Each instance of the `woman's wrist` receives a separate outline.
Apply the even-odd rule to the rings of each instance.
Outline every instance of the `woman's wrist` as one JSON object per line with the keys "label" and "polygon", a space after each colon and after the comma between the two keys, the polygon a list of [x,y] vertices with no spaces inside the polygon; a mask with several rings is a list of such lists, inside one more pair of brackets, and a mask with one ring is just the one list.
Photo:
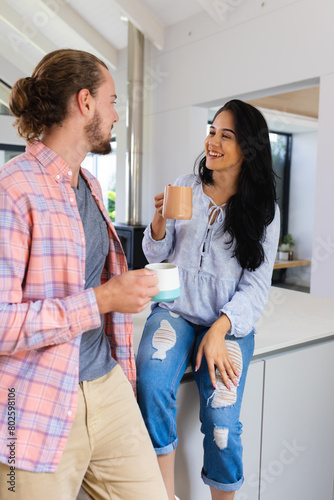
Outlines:
{"label": "woman's wrist", "polygon": [[212,326],[218,330],[219,330],[220,335],[222,335],[225,337],[227,333],[228,333],[232,326],[230,321],[227,315],[223,313],[220,317]]}
{"label": "woman's wrist", "polygon": [[156,211],[151,224],[151,235],[154,240],[159,241],[163,239],[164,239],[166,232],[166,219],[165,219]]}

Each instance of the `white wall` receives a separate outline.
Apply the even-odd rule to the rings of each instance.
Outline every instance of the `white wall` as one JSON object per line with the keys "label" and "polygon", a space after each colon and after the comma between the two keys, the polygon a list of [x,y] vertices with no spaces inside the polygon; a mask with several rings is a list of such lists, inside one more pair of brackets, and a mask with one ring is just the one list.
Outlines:
{"label": "white wall", "polygon": [[154,104],[152,108],[155,113],[165,110],[178,109],[185,106],[214,102],[220,102],[231,96],[240,95],[309,79],[334,70],[334,62],[332,56],[334,41],[333,21],[334,17],[334,7],[331,0],[319,0],[316,7],[312,0],[273,0],[265,3],[263,8],[258,0],[242,1],[229,17],[225,26],[220,28],[213,20],[207,20],[204,15],[197,15],[190,19],[168,29],[165,50],[160,54],[152,47],[152,61],[159,66],[166,76],[154,93]]}
{"label": "white wall", "polygon": [[[154,208],[154,197],[158,192],[162,192],[165,185],[169,183],[173,183],[177,176],[192,171],[194,161],[203,149],[203,143],[206,133],[206,125],[208,112],[206,107],[191,106],[167,111],[155,112],[153,99],[154,95],[169,74],[162,70],[161,64],[150,58],[151,46],[146,40],[145,47],[144,93],[144,122],[142,188],[142,221],[145,225],[150,221]],[[116,206],[116,222],[126,222],[126,187],[127,183],[126,160],[126,107],[127,95],[126,91],[127,79],[127,56],[126,51],[122,51],[119,58],[119,66],[117,71],[113,73],[117,96],[117,102],[116,109],[119,115],[119,121],[114,128],[117,139],[117,153]],[[189,151],[193,152],[190,161],[188,155]],[[161,168],[163,163],[166,168]],[[152,116],[156,117],[154,122]]]}
{"label": "white wall", "polygon": [[149,141],[147,141],[144,157],[143,181],[143,207],[142,212],[145,223],[151,220],[154,209],[154,195],[163,191],[165,185],[172,184],[179,175],[192,172],[195,159],[204,149],[203,143],[206,133],[207,109],[198,107],[192,106],[172,110],[168,112],[161,112],[154,115],[154,121],[146,117],[147,129],[150,125],[149,134]]}
{"label": "white wall", "polygon": [[[199,113],[191,119],[191,110],[221,104],[231,97],[250,98],[304,87],[320,81],[322,87],[327,84],[321,91],[322,100],[318,140],[319,146],[317,162],[315,199],[314,238],[329,236],[324,219],[328,213],[334,213],[334,196],[327,196],[327,192],[333,185],[334,170],[330,164],[332,140],[330,136],[334,111],[334,57],[334,5],[332,0],[319,0],[316,5],[310,0],[274,0],[267,2],[250,1],[241,3],[229,16],[224,27],[204,15],[199,15],[166,29],[165,50],[159,53],[153,46],[147,55],[146,64],[160,72],[161,77],[147,97],[145,120],[144,181],[148,195],[143,197],[143,223],[148,223],[154,212],[151,193],[161,192],[162,185],[180,173],[191,171],[194,159],[202,146],[205,134],[203,122],[206,113]],[[334,297],[334,255],[333,251],[330,256],[319,264],[316,272],[312,273],[312,292]],[[327,207],[323,207],[326,199]]]}
{"label": "white wall", "polygon": [[334,74],[333,73],[321,76],[320,87],[319,128],[316,183],[315,194],[314,231],[311,276],[311,293],[330,297],[334,297],[334,225],[333,221],[334,207],[334,196],[333,189],[334,185],[333,144],[334,91]]}
{"label": "white wall", "polygon": [[0,139],[0,143],[4,144],[17,145],[25,145],[25,141],[17,135],[16,131],[13,125],[14,118],[10,116],[6,115],[0,115],[0,128],[1,134]]}

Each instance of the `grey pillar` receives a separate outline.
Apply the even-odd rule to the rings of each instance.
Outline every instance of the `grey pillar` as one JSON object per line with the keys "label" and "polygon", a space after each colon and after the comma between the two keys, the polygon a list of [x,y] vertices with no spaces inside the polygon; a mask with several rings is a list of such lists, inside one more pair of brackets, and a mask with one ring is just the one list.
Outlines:
{"label": "grey pillar", "polygon": [[127,148],[126,157],[127,179],[127,223],[130,225],[139,225],[141,218],[141,182],[142,166],[143,118],[143,107],[144,89],[143,85],[144,67],[144,36],[129,20],[128,25],[128,80],[127,85],[128,91],[127,114]]}

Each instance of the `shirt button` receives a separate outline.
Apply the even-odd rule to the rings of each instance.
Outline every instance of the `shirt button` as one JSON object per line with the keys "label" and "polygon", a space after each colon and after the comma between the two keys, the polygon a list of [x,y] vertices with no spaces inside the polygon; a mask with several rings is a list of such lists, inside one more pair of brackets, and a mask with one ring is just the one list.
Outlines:
{"label": "shirt button", "polygon": [[60,179],[60,175],[56,175],[56,179]]}
{"label": "shirt button", "polygon": [[68,171],[68,175],[71,176],[72,176],[72,171],[70,171],[72,170]]}
{"label": "shirt button", "polygon": [[72,415],[72,411],[70,411],[72,410],[68,411],[68,416],[71,416]]}
{"label": "shirt button", "polygon": [[85,278],[84,280],[83,278],[83,284],[87,283],[86,282]]}
{"label": "shirt button", "polygon": [[74,201],[72,197],[70,198],[70,202],[73,202]]}

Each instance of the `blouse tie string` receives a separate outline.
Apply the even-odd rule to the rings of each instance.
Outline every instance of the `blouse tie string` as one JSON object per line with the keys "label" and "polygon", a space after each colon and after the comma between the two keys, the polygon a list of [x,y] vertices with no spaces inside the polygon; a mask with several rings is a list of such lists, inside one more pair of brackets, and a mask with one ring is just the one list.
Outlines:
{"label": "blouse tie string", "polygon": [[207,214],[208,218],[208,222],[206,230],[201,245],[201,255],[203,256],[210,253],[213,234],[221,224],[223,221],[223,210],[226,205],[226,203],[219,206],[215,204],[209,207]]}

